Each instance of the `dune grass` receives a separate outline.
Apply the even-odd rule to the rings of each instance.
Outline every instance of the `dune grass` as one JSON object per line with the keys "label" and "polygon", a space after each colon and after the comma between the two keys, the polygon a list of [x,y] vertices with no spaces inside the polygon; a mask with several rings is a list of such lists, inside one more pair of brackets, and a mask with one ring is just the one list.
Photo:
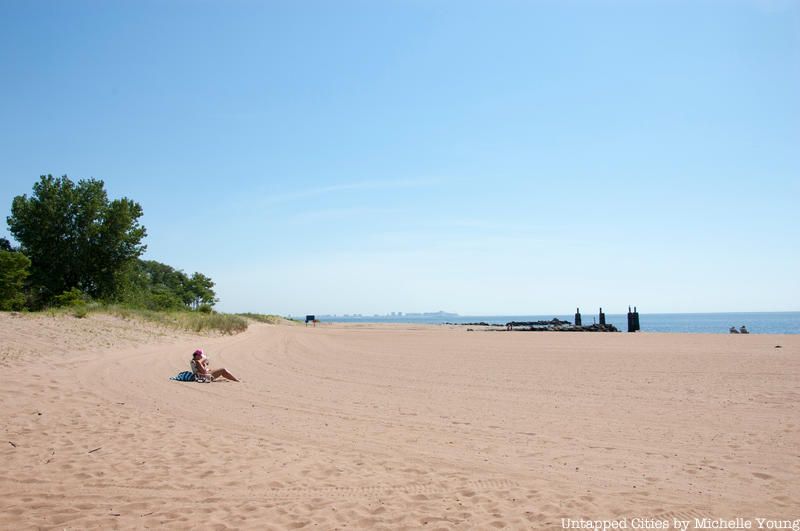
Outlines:
{"label": "dune grass", "polygon": [[247,313],[239,313],[235,315],[253,320],[258,322],[270,324],[279,324],[284,323],[287,321],[295,321],[278,315],[270,314],[262,314],[246,312]]}
{"label": "dune grass", "polygon": [[45,311],[51,315],[71,315],[77,318],[83,318],[92,313],[104,313],[127,319],[136,319],[172,328],[191,331],[200,333],[207,332],[215,332],[232,335],[245,331],[248,326],[248,321],[243,317],[236,315],[211,312],[212,313],[185,310],[155,311],[122,305],[106,304],[92,302],[86,304],[82,303],[68,306],[50,308]]}
{"label": "dune grass", "polygon": [[245,331],[248,326],[247,320],[239,316],[230,314],[172,310],[174,311],[157,311],[113,305],[102,306],[101,311],[127,319],[138,319],[159,324],[170,327],[198,332],[219,332],[231,335]]}

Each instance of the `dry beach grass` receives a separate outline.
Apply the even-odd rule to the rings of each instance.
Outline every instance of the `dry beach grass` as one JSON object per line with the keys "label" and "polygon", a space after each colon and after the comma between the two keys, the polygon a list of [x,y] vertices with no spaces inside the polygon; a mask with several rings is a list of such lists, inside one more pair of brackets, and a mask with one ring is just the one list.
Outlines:
{"label": "dry beach grass", "polygon": [[[90,315],[86,319],[0,314],[0,365],[3,370],[0,450],[5,465],[0,473],[0,529],[24,528],[483,529],[561,529],[561,518],[681,517],[797,517],[800,504],[800,336],[468,332],[462,327],[324,325],[316,328],[255,323],[236,336],[197,336],[104,315]],[[167,377],[187,368],[190,352],[203,345],[215,366],[225,366],[245,381],[204,384],[170,382]]]}

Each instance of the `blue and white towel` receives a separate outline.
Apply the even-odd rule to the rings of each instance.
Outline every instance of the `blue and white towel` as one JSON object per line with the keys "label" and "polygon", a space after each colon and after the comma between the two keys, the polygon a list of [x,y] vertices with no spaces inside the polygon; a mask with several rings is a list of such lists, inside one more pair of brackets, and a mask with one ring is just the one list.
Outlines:
{"label": "blue and white towel", "polygon": [[195,381],[195,377],[193,373],[190,371],[184,371],[171,378],[170,376],[170,380],[181,381]]}

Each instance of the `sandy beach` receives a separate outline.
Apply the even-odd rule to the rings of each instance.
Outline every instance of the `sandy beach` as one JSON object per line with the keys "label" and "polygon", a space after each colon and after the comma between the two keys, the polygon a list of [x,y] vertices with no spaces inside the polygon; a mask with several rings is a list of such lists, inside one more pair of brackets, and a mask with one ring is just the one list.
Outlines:
{"label": "sandy beach", "polygon": [[[0,313],[1,420],[0,529],[166,528],[341,529],[562,529],[562,518],[582,519],[683,518],[800,518],[800,336],[768,335],[594,334],[467,331],[465,327],[331,324],[314,327],[256,324],[236,336],[199,337],[96,314],[84,319]],[[214,367],[226,367],[244,382],[184,383],[167,379],[187,367],[192,350],[204,347]]]}

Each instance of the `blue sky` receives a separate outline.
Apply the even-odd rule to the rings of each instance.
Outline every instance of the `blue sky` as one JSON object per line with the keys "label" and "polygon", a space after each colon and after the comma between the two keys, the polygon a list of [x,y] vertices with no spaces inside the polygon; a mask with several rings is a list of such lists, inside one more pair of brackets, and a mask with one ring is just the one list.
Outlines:
{"label": "blue sky", "polygon": [[788,1],[431,1],[249,2],[169,1],[5,2],[0,7],[0,215],[8,216],[12,197],[28,192],[40,174],[103,179],[112,197],[129,197],[143,204],[149,257],[216,280],[221,310],[304,314],[447,310],[467,314],[553,314],[600,306],[615,314],[634,304],[646,312],[799,310],[800,208],[800,3]]}

